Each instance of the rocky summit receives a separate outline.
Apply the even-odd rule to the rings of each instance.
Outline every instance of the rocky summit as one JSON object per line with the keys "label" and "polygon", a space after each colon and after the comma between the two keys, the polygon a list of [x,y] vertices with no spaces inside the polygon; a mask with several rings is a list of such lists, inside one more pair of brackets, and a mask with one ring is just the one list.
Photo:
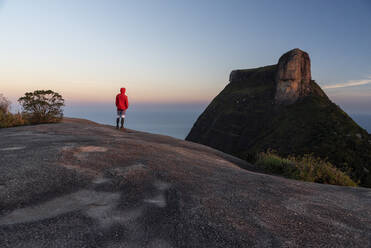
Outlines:
{"label": "rocky summit", "polygon": [[279,60],[277,65],[276,78],[276,86],[275,99],[277,103],[283,103],[290,104],[296,101],[298,98],[309,95],[312,91],[311,83],[311,72],[309,55],[299,49],[293,49],[282,56]]}
{"label": "rocky summit", "polygon": [[128,130],[123,132],[114,128],[79,119],[66,119],[61,123],[0,129],[0,248],[77,247],[283,247],[371,247],[371,189],[334,186],[302,182],[253,172],[254,167],[244,161],[206,146],[169,137]]}
{"label": "rocky summit", "polygon": [[249,161],[258,153],[270,149],[276,150],[281,156],[312,154],[318,157],[326,158],[337,167],[351,175],[352,179],[364,186],[371,187],[371,135],[365,130],[359,126],[341,109],[331,101],[311,77],[310,59],[307,53],[298,49],[294,49],[281,56],[277,64],[258,68],[231,71],[230,82],[213,100],[200,116],[187,136],[186,140],[204,144]]}

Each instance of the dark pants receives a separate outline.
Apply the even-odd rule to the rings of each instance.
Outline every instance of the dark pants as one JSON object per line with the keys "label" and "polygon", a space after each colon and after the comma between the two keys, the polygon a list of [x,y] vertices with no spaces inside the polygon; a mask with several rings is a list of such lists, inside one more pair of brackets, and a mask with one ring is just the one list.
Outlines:
{"label": "dark pants", "polygon": [[121,119],[121,128],[125,127],[124,126],[124,122],[126,110],[117,110],[116,128],[119,128],[120,117]]}

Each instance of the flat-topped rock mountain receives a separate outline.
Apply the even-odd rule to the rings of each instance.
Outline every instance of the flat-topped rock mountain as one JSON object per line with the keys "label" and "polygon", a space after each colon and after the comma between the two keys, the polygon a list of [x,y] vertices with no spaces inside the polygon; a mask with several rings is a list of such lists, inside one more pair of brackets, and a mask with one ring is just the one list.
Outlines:
{"label": "flat-topped rock mountain", "polygon": [[301,182],[253,172],[254,167],[244,161],[206,146],[169,137],[133,131],[122,132],[111,127],[77,119],[65,119],[63,123],[0,129],[0,247],[70,247],[287,247],[371,247],[371,189],[344,187]]}
{"label": "flat-topped rock mountain", "polygon": [[312,154],[322,158],[326,158],[333,164],[350,175],[353,180],[367,187],[371,187],[371,135],[356,123],[339,107],[331,101],[311,77],[310,57],[307,53],[298,49],[294,49],[281,56],[277,64],[258,68],[232,71],[230,75],[229,83],[213,100],[197,120],[185,140],[201,143],[249,161],[258,153],[270,149],[276,150],[281,156]]}

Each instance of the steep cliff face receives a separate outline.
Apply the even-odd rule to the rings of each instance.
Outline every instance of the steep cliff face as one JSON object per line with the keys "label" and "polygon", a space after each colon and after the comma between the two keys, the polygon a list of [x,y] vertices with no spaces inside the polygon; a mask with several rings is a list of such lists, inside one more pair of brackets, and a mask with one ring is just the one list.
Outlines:
{"label": "steep cliff face", "polygon": [[277,66],[276,79],[276,88],[275,99],[277,103],[283,103],[290,104],[296,101],[299,97],[308,96],[311,92],[311,72],[309,55],[299,49],[293,49],[285,54],[280,58]]}
{"label": "steep cliff face", "polygon": [[351,170],[352,179],[359,180],[363,186],[371,186],[371,139],[369,134],[355,123],[349,116],[330,100],[317,84],[311,79],[310,62],[308,54],[298,49],[294,49],[286,53],[279,59],[278,64],[254,69],[232,71],[230,75],[230,83],[213,100],[195,123],[186,140],[204,144],[247,160],[256,153],[270,148],[278,151],[281,155],[314,153],[314,155],[324,158],[328,158],[335,166],[344,170]]}

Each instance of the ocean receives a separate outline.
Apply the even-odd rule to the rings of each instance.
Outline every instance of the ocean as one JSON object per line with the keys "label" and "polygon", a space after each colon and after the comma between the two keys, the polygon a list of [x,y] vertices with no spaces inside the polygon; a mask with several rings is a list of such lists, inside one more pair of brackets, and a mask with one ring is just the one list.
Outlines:
{"label": "ocean", "polygon": [[[199,116],[207,106],[207,102],[203,104],[132,104],[126,113],[125,126],[130,129],[147,132],[171,136],[176,138],[183,139],[187,136],[193,125]],[[68,103],[64,110],[64,116],[88,119],[102,124],[115,125],[116,115],[115,105],[107,104],[74,104],[68,105]],[[371,133],[371,115],[363,114],[352,114],[348,114],[362,127]]]}
{"label": "ocean", "polygon": [[[132,104],[126,112],[125,123],[125,127],[136,130],[158,134],[166,135],[181,139],[185,139],[199,115],[203,112],[207,105],[206,103],[204,104]],[[74,117],[88,119],[98,123],[112,125],[116,125],[116,111],[115,106],[106,104],[98,104],[90,105],[84,104],[82,105],[76,104],[68,105],[64,108],[64,115],[67,117]]]}
{"label": "ocean", "polygon": [[369,134],[370,132],[371,134],[371,114],[349,114],[355,122],[363,128],[367,130]]}

